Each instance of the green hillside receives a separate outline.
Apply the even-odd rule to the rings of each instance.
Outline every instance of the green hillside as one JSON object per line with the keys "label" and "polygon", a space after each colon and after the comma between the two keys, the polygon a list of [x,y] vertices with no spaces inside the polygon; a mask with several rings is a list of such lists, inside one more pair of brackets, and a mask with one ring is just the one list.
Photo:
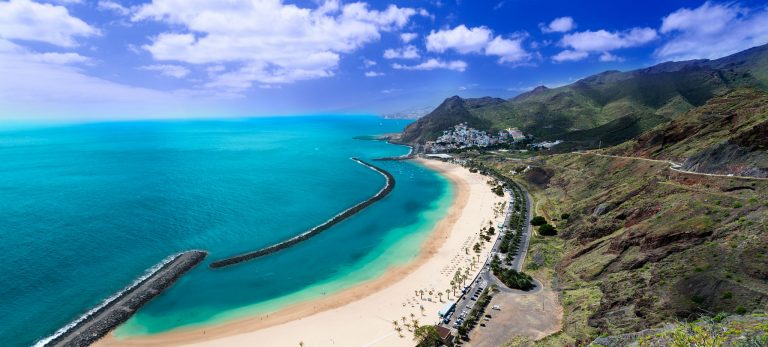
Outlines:
{"label": "green hillside", "polygon": [[710,99],[739,87],[748,86],[764,89],[768,86],[768,44],[715,60],[699,60],[663,63],[652,67],[627,72],[607,71],[559,88],[540,87],[509,100],[487,98],[473,99],[450,98],[432,112],[406,128],[404,132],[404,140],[413,144],[435,139],[446,128],[463,121],[483,130],[497,130],[509,127],[517,127],[542,139],[561,139],[570,142],[571,146],[594,147],[601,143],[605,145],[617,144],[632,138],[657,125],[673,119],[694,107],[703,105]]}
{"label": "green hillside", "polygon": [[[765,265],[768,258],[768,182],[762,181],[695,175],[673,172],[666,163],[571,153],[539,157],[524,164],[537,166],[525,174],[509,176],[528,187],[534,196],[537,214],[545,216],[559,231],[557,236],[535,236],[531,242],[526,271],[539,279],[552,279],[546,284],[558,291],[564,312],[563,330],[538,342],[543,346],[583,345],[599,336],[629,333],[662,326],[667,322],[684,321],[706,315],[758,312],[768,307],[768,269]],[[487,154],[482,163],[504,173],[519,169],[521,162],[503,160],[502,155]]]}
{"label": "green hillside", "polygon": [[642,336],[656,341],[652,345],[665,346],[679,330],[667,327],[669,323],[693,321],[701,317],[751,313],[765,315],[768,302],[768,181],[750,178],[714,176],[682,172],[672,169],[669,163],[645,158],[685,162],[688,170],[766,177],[768,163],[768,93],[752,88],[737,88],[652,129],[635,139],[596,153],[576,153],[545,155],[522,161],[509,158],[510,153],[478,152],[462,154],[502,173],[511,173],[530,166],[523,174],[510,174],[510,178],[524,184],[535,197],[536,213],[544,217],[559,230],[558,236],[535,236],[531,242],[527,270],[536,278],[544,280],[559,293],[564,313],[563,330],[536,343],[542,346],[584,345],[600,336],[619,335],[596,340],[599,345],[622,346],[639,338],[636,332],[648,329]]}
{"label": "green hillside", "polygon": [[721,97],[711,99],[706,105],[690,111],[674,120],[657,127],[637,138],[607,151],[611,154],[669,160],[681,163],[685,169],[699,172],[768,177],[768,93],[752,89],[738,89]]}

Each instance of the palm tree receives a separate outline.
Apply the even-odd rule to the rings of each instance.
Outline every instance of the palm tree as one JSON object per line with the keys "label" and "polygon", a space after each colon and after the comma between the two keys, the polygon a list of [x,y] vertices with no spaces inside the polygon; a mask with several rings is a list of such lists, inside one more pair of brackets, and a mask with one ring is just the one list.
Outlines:
{"label": "palm tree", "polygon": [[404,324],[405,324],[406,320],[406,317],[405,316],[401,316],[403,317],[401,318]]}
{"label": "palm tree", "polygon": [[422,315],[424,315],[424,313],[425,309],[423,305],[420,305],[420,310]]}
{"label": "palm tree", "polygon": [[412,323],[413,323],[414,330],[418,328],[419,327],[419,323],[418,319],[414,319]]}
{"label": "palm tree", "polygon": [[421,299],[423,300],[424,290],[419,290],[419,294]]}
{"label": "palm tree", "polygon": [[398,322],[397,320],[393,320],[393,322],[392,320],[393,326],[397,327],[398,326]]}
{"label": "palm tree", "polygon": [[456,296],[456,292],[455,294],[456,288],[456,284],[455,277],[454,275],[454,280],[450,281],[451,287],[453,290],[454,296]]}
{"label": "palm tree", "polygon": [[400,338],[401,337],[402,339],[403,335],[402,332],[402,328],[398,326],[399,327],[395,327],[395,329],[397,332]]}
{"label": "palm tree", "polygon": [[438,292],[437,294],[439,298],[439,301],[442,302],[442,297],[443,293],[442,292]]}
{"label": "palm tree", "polygon": [[451,299],[450,298],[451,289],[446,289],[446,295],[447,299]]}
{"label": "palm tree", "polygon": [[303,347],[304,346],[304,342],[302,341],[300,341],[299,344],[300,347]]}

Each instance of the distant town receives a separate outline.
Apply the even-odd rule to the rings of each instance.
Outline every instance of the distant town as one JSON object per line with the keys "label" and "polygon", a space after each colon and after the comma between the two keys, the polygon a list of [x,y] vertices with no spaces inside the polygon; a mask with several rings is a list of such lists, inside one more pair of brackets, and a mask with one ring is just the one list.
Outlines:
{"label": "distant town", "polygon": [[470,127],[465,123],[460,123],[453,126],[453,128],[443,131],[443,134],[434,141],[429,141],[425,143],[425,151],[428,153],[439,153],[475,147],[486,147],[503,144],[511,144],[527,142],[531,148],[538,149],[549,149],[562,142],[561,140],[532,143],[533,138],[532,135],[527,135],[517,128],[510,128],[500,131],[496,134],[490,134],[485,131]]}

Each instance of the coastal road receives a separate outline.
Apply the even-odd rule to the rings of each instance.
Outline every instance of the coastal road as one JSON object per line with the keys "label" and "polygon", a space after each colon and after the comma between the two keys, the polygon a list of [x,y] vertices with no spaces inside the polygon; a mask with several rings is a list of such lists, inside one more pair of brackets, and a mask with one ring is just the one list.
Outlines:
{"label": "coastal road", "polygon": [[[504,226],[497,234],[489,256],[484,262],[481,270],[476,278],[472,281],[464,292],[457,301],[455,309],[448,322],[440,324],[448,328],[454,328],[454,324],[463,312],[469,313],[474,306],[476,302],[473,298],[474,294],[485,289],[491,284],[496,285],[499,290],[503,292],[514,293],[525,293],[518,290],[511,289],[507,287],[496,278],[490,271],[490,264],[493,254],[498,253],[498,249],[502,239],[503,233],[514,232],[506,227],[509,223],[510,218],[514,207],[515,200],[512,191],[506,190],[509,195],[509,199],[505,213]],[[513,263],[514,268],[518,271],[522,269],[530,241],[531,233],[530,219],[532,218],[532,212],[531,199],[530,195],[524,187],[520,186],[521,191],[525,194],[524,198],[527,208],[525,219],[522,230],[522,239]],[[537,283],[537,290],[541,285]]]}
{"label": "coastal road", "polygon": [[532,217],[533,210],[531,201],[532,201],[530,194],[523,186],[519,186],[523,193],[527,208],[526,209],[527,212],[524,220],[522,234],[523,232],[521,243],[517,250],[517,254],[513,262],[513,266],[516,271],[521,271],[524,264],[528,249],[532,232],[530,221]]}

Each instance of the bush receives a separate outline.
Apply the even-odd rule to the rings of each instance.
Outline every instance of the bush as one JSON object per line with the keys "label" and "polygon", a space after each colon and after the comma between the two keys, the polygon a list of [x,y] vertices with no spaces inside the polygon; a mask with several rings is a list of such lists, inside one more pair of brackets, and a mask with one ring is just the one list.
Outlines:
{"label": "bush", "polygon": [[513,269],[504,269],[497,266],[493,271],[494,275],[498,277],[507,287],[514,289],[518,289],[526,291],[530,290],[534,288],[533,280],[531,276],[523,272],[518,272]]}
{"label": "bush", "polygon": [[545,236],[552,236],[557,235],[557,231],[555,227],[549,224],[544,224],[539,227],[539,234]]}
{"label": "bush", "polygon": [[570,214],[568,213],[565,213],[561,214],[561,219],[564,220],[568,220],[570,218]]}
{"label": "bush", "polygon": [[742,306],[738,306],[735,310],[735,313],[742,315],[747,313],[747,309],[746,308]]}
{"label": "bush", "polygon": [[534,226],[538,226],[542,225],[547,224],[547,222],[544,217],[540,216],[535,216],[531,219],[530,224]]}

